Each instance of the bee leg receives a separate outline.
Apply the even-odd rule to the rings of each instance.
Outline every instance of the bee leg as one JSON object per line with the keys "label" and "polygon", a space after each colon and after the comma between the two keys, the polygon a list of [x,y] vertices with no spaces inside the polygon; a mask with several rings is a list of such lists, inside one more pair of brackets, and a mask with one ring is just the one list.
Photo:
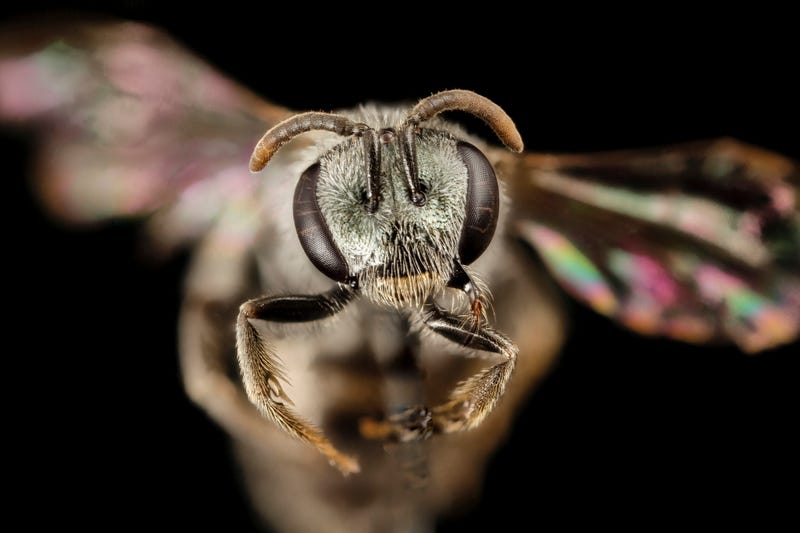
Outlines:
{"label": "bee leg", "polygon": [[181,372],[186,393],[193,402],[202,408],[216,422],[235,438],[248,442],[269,442],[273,427],[265,423],[238,385],[230,377],[231,352],[225,348],[230,345],[218,326],[225,309],[231,307],[217,300],[196,294],[190,294],[185,298],[180,316],[179,335]]}
{"label": "bee leg", "polygon": [[446,338],[465,347],[497,354],[502,357],[502,361],[487,368],[460,383],[451,393],[448,401],[432,409],[435,432],[446,433],[459,431],[477,427],[491,411],[503,393],[515,367],[518,349],[508,338],[484,325],[473,326],[465,325],[463,318],[447,313],[432,302],[425,305],[424,323],[429,329]]}
{"label": "bee leg", "polygon": [[325,456],[345,475],[360,471],[356,460],[339,452],[320,430],[299,416],[289,406],[293,404],[281,387],[281,381],[286,381],[274,349],[252,323],[253,320],[289,323],[316,321],[336,314],[354,297],[355,292],[345,285],[339,285],[335,289],[320,295],[302,295],[263,297],[250,300],[240,306],[236,328],[237,344],[237,356],[242,374],[246,393],[261,414],[289,434],[312,445]]}
{"label": "bee leg", "polygon": [[361,420],[359,428],[362,436],[367,439],[398,443],[403,443],[428,438],[433,432],[432,414],[430,409],[424,406],[413,406],[392,413],[380,420],[366,417]]}
{"label": "bee leg", "polygon": [[[266,422],[246,396],[238,379],[232,379],[235,354],[232,349],[235,343],[233,328],[228,327],[230,317],[236,313],[243,294],[249,289],[247,273],[251,264],[250,251],[254,245],[240,227],[243,212],[247,212],[247,206],[235,204],[236,217],[224,217],[199,245],[187,275],[185,293],[181,309],[178,329],[179,353],[181,375],[187,396],[221,427],[234,438],[254,446],[265,446],[274,441],[277,431],[274,425]],[[232,230],[242,238],[231,239]]]}

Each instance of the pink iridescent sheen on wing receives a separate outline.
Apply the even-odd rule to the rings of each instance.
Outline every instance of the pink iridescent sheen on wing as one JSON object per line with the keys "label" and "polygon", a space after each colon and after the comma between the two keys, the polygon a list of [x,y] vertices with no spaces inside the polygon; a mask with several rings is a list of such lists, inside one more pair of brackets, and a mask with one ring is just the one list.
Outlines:
{"label": "pink iridescent sheen on wing", "polygon": [[791,341],[797,336],[800,316],[796,302],[787,301],[788,291],[800,289],[797,278],[786,288],[786,292],[781,291],[768,297],[758,293],[743,279],[723,270],[712,264],[703,264],[698,266],[695,277],[697,288],[703,297],[724,309],[722,325],[745,351],[753,352]]}
{"label": "pink iridescent sheen on wing", "polygon": [[[800,284],[796,278],[780,276],[759,283],[733,268],[702,261],[692,254],[674,254],[663,266],[644,254],[633,255],[613,249],[609,266],[617,278],[628,283],[628,297],[619,318],[630,328],[642,333],[661,334],[692,342],[704,342],[720,336],[733,339],[744,351],[755,352],[789,342],[797,336],[800,322],[800,307],[790,293],[800,291]],[[648,328],[639,327],[643,320],[647,320]]]}
{"label": "pink iridescent sheen on wing", "polygon": [[640,221],[647,224],[656,225],[682,232],[704,242],[708,245],[721,248],[740,257],[753,265],[758,265],[766,261],[769,253],[760,239],[759,230],[752,222],[750,214],[702,197],[694,196],[677,190],[659,191],[637,191],[622,187],[615,187],[582,179],[577,179],[555,173],[548,173],[538,182],[541,186],[565,195],[571,199],[602,210]]}
{"label": "pink iridescent sheen on wing", "polygon": [[0,61],[0,120],[37,125],[41,134],[42,146],[37,166],[38,184],[42,196],[51,211],[72,222],[91,222],[113,217],[154,215],[149,225],[156,244],[166,249],[194,239],[207,230],[230,199],[250,195],[259,183],[247,168],[251,150],[265,129],[286,115],[285,109],[268,104],[218,73],[154,29],[132,22],[54,28],[51,35],[31,50],[3,51]]}
{"label": "pink iridescent sheen on wing", "polygon": [[[574,296],[638,333],[663,335],[692,343],[731,340],[747,352],[755,352],[793,341],[800,331],[800,217],[797,213],[798,166],[789,159],[728,140],[658,149],[575,156],[529,156],[525,178],[510,185],[521,222],[516,223],[518,235],[532,245],[559,282]],[[603,298],[619,302],[609,314],[595,303],[599,286],[612,294]]]}
{"label": "pink iridescent sheen on wing", "polygon": [[648,255],[619,249],[611,249],[608,258],[608,268],[619,279],[629,279],[628,296],[619,314],[619,319],[627,326],[640,334],[666,334],[665,311],[676,307],[680,303],[682,288],[663,265]]}
{"label": "pink iridescent sheen on wing", "polygon": [[616,312],[618,305],[617,299],[601,273],[596,269],[592,263],[576,246],[560,233],[544,226],[529,222],[522,224],[518,231],[534,243],[551,272],[564,286],[567,291],[574,296],[583,300],[596,311],[605,315],[612,315]]}
{"label": "pink iridescent sheen on wing", "polygon": [[21,121],[36,117],[68,103],[72,96],[78,92],[79,83],[85,76],[85,70],[69,61],[70,50],[55,43],[49,50],[20,57],[0,58],[0,116],[10,120]]}

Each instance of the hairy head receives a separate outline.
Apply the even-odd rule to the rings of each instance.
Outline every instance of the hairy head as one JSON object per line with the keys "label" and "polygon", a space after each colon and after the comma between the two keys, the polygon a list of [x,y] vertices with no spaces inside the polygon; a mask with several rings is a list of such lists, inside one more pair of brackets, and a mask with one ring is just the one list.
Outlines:
{"label": "hairy head", "polygon": [[464,219],[468,179],[467,170],[458,153],[458,141],[445,133],[427,130],[420,132],[417,145],[420,189],[425,196],[424,205],[415,205],[408,191],[399,149],[396,143],[388,142],[383,151],[378,209],[372,214],[366,207],[366,189],[361,165],[364,155],[361,145],[353,141],[342,143],[320,159],[320,178],[317,191],[320,210],[324,214],[329,231],[365,294],[384,303],[424,300],[432,292],[447,283],[458,254],[458,244]]}
{"label": "hairy head", "polygon": [[347,138],[324,154],[301,175],[294,197],[294,216],[298,235],[305,252],[318,269],[334,280],[356,286],[370,299],[387,305],[398,306],[421,304],[449,284],[458,265],[469,264],[480,256],[491,241],[498,220],[499,194],[495,174],[488,160],[475,146],[457,137],[451,128],[438,128],[435,120],[428,123],[438,112],[459,109],[470,112],[486,121],[509,147],[521,151],[521,141],[511,121],[500,108],[486,99],[468,91],[446,91],[422,100],[404,116],[394,112],[381,113],[362,109],[359,123],[340,115],[304,114],[288,120],[267,132],[254,153],[255,168],[262,166],[277,149],[294,135],[315,129],[333,131]]}

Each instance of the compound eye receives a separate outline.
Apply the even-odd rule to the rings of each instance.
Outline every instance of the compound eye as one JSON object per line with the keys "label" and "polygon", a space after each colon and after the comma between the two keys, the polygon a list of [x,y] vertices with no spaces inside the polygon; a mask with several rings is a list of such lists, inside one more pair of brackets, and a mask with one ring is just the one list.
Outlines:
{"label": "compound eye", "polygon": [[462,264],[469,264],[476,260],[485,250],[491,242],[496,228],[499,211],[499,190],[495,173],[490,163],[481,151],[471,144],[462,141],[458,143],[457,149],[467,168],[468,176],[468,182],[465,218],[459,242],[459,258]]}
{"label": "compound eye", "polygon": [[349,277],[348,265],[335,243],[325,219],[319,207],[317,196],[317,188],[321,165],[317,162],[306,170],[301,176],[295,191],[293,205],[293,212],[296,231],[304,251],[313,264],[325,275],[338,282],[347,282]]}

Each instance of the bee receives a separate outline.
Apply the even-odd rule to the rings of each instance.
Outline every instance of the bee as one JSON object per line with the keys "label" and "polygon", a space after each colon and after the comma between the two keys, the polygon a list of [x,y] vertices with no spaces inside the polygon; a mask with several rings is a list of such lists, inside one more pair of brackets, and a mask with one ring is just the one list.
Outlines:
{"label": "bee", "polygon": [[[45,123],[38,186],[45,205],[65,219],[80,222],[146,215],[151,247],[166,252],[188,243],[196,244],[186,278],[179,328],[180,369],[188,395],[234,438],[254,505],[273,527],[287,531],[315,529],[321,515],[349,530],[424,530],[479,487],[486,461],[507,432],[517,410],[554,361],[563,337],[558,293],[545,280],[549,275],[572,297],[631,330],[697,344],[728,341],[751,353],[794,341],[799,323],[797,164],[784,157],[728,139],[661,148],[586,155],[525,154],[513,118],[486,97],[468,90],[445,90],[409,104],[369,104],[334,112],[296,112],[268,103],[210,69],[153,28],[129,23],[75,28],[32,52],[6,57],[0,65],[0,113],[6,120]],[[506,149],[478,139],[442,113],[470,113],[488,124]],[[300,495],[316,495],[314,514],[296,502]]]}

